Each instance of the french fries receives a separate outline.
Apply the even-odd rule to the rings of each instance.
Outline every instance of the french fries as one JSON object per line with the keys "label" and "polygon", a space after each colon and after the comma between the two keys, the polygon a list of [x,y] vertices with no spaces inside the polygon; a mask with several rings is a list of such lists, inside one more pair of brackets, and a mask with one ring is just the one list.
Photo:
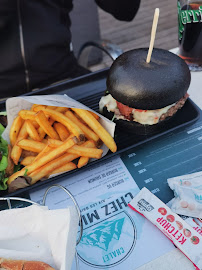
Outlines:
{"label": "french fries", "polygon": [[50,175],[61,173],[69,171],[77,168],[76,164],[72,162],[69,162],[65,164],[52,171]]}
{"label": "french fries", "polygon": [[74,154],[78,154],[80,156],[91,158],[100,159],[102,155],[103,151],[102,149],[93,148],[89,148],[81,145],[76,145],[74,146],[70,149],[67,150],[68,153]]}
{"label": "french fries", "polygon": [[42,157],[43,155],[53,149],[47,144],[41,152],[35,157],[34,161],[35,161]]}
{"label": "french fries", "polygon": [[13,147],[16,141],[20,130],[24,121],[20,116],[17,116],[14,120],[10,130],[10,135],[9,133],[10,138],[10,142]]}
{"label": "french fries", "polygon": [[[54,139],[59,139],[59,137],[57,133],[51,125],[48,120],[43,111],[39,111],[35,114],[35,118],[37,122],[47,135]],[[34,109],[37,108],[36,106]]]}
{"label": "french fries", "polygon": [[70,134],[66,127],[62,124],[60,123],[54,123],[54,127],[58,134],[61,140],[61,141],[65,141],[69,136]]}
{"label": "french fries", "polygon": [[55,110],[61,113],[63,113],[67,111],[69,109],[66,107],[57,107]]}
{"label": "french fries", "polygon": [[38,155],[38,153],[26,150],[22,149],[21,158],[22,159],[23,159],[29,156],[34,156],[34,157]]}
{"label": "french fries", "polygon": [[80,168],[86,165],[87,165],[87,164],[89,161],[89,157],[80,157],[79,161],[78,162],[77,167]]}
{"label": "french fries", "polygon": [[94,140],[96,142],[100,141],[99,140],[99,138],[95,132],[94,132],[90,129],[77,118],[70,110],[69,110],[65,112],[65,115],[71,120],[79,126],[80,126],[80,127],[83,131],[87,139],[88,138],[90,141],[91,139]]}
{"label": "french fries", "polygon": [[31,121],[32,120],[27,119],[29,120],[26,120],[26,126],[28,134],[30,137],[32,139],[36,141],[41,141],[41,139],[36,129]]}
{"label": "french fries", "polygon": [[[48,109],[42,109],[42,110],[45,114],[49,116],[56,121],[62,124],[67,127],[67,129],[77,137],[79,141],[83,141],[85,140],[85,136],[83,132],[79,126],[77,125],[72,121],[64,115],[61,113],[54,110]],[[38,107],[36,107],[34,109],[37,113],[38,110],[39,112]]]}
{"label": "french fries", "polygon": [[[89,157],[81,156],[78,161],[77,167],[80,168],[84,166],[88,163],[89,159]],[[85,143],[85,146],[88,147],[92,148],[95,147],[95,143],[93,141],[89,141]]]}
{"label": "french fries", "polygon": [[94,119],[99,120],[99,116],[95,113],[91,111],[88,111],[96,118]]}
{"label": "french fries", "polygon": [[33,120],[32,122],[33,126],[37,129],[39,128],[39,126],[37,122]]}
{"label": "french fries", "polygon": [[[102,155],[103,151],[102,149],[98,149],[96,148],[94,143],[92,142],[88,141],[80,145],[76,145],[72,147],[73,148],[67,150],[68,153],[77,154],[80,156],[91,158],[93,158],[100,159]],[[57,147],[63,144],[62,143],[62,142],[58,140],[53,140],[49,139],[49,143],[48,141],[49,146],[53,147]],[[94,148],[87,148],[90,146],[87,146],[91,144],[92,145],[94,145]],[[90,142],[90,144],[88,143]]]}
{"label": "french fries", "polygon": [[[46,108],[48,106],[42,105],[36,105],[33,109],[33,111],[36,111],[34,112],[39,111]],[[37,108],[37,109],[36,110],[36,108]]]}
{"label": "french fries", "polygon": [[49,152],[45,153],[41,158],[35,161],[31,164],[25,167],[20,171],[17,172],[10,176],[7,183],[9,184],[19,176],[23,176],[25,172],[26,169],[27,171],[27,175],[31,174],[32,172],[41,167],[47,163],[55,159],[61,155],[66,152],[67,149],[72,147],[73,145],[77,143],[77,141],[76,137],[74,137],[69,139],[60,146],[56,148],[55,148]]}
{"label": "french fries", "polygon": [[[97,149],[95,146],[91,148],[88,146],[89,140],[81,145],[76,145],[72,147],[73,148],[67,150],[68,153],[77,154],[80,156],[85,157],[91,158],[95,158],[97,159],[101,158],[103,151],[102,149]],[[61,145],[61,141],[55,140],[49,140],[49,145],[52,147],[59,147],[57,146]],[[92,144],[94,143],[92,142],[91,142]]]}
{"label": "french fries", "polygon": [[105,144],[112,152],[116,152],[117,151],[117,147],[115,142],[113,138],[111,136],[102,126],[95,118],[90,112],[85,110],[76,108],[72,108],[72,110],[76,112],[83,121],[96,133]]}
{"label": "french fries", "polygon": [[[38,130],[37,131],[41,140],[43,140],[46,135],[46,133],[43,129],[43,128],[39,126]],[[52,127],[52,125],[54,122],[54,120],[53,119],[49,119],[49,123]]]}
{"label": "french fries", "polygon": [[29,156],[25,157],[21,162],[21,166],[22,165],[26,166],[30,164],[35,160],[35,156]]}
{"label": "french fries", "polygon": [[41,141],[42,140],[43,140],[46,135],[46,133],[43,129],[42,127],[39,127],[37,131],[39,135]]}
{"label": "french fries", "polygon": [[26,127],[26,123],[24,122],[22,126],[21,130],[20,130],[16,140],[15,144],[12,149],[11,152],[11,157],[15,165],[17,165],[19,160],[22,153],[22,148],[21,148],[17,145],[18,141],[23,140],[21,139],[26,139],[28,137],[28,133]]}
{"label": "french fries", "polygon": [[33,104],[30,110],[33,111],[34,111],[34,108],[39,105],[37,104]]}
{"label": "french fries", "polygon": [[[59,157],[54,160],[53,160],[41,167],[37,169],[30,174],[28,175],[30,176],[32,180],[31,179],[31,184],[33,184],[37,182],[40,179],[49,175],[60,166],[66,164],[72,160],[72,157],[74,160],[74,156],[73,155],[65,154]],[[76,165],[73,167],[76,168]]]}
{"label": "french fries", "polygon": [[24,140],[20,140],[17,144],[17,146],[18,146],[23,149],[26,150],[39,153],[46,147],[46,144],[45,144],[41,142],[33,141],[26,139],[22,139]]}
{"label": "french fries", "polygon": [[62,141],[58,140],[48,139],[48,145],[53,148],[57,147],[62,145]]}
{"label": "french fries", "polygon": [[80,109],[33,104],[30,110],[23,110],[19,111],[18,115],[13,122],[10,131],[10,139],[12,147],[11,157],[16,166],[19,162],[24,167],[19,171],[10,176],[7,182],[9,186],[19,177],[27,176],[28,181],[31,185],[42,179],[48,178],[54,174],[76,169],[85,166],[91,158],[100,159],[103,153],[103,149],[99,149],[101,143],[104,143],[112,152],[116,152],[116,145],[113,139],[107,131],[98,123],[99,117],[94,113]]}
{"label": "french fries", "polygon": [[57,109],[57,106],[48,106],[45,108],[50,109],[54,110]]}
{"label": "french fries", "polygon": [[35,112],[27,110],[21,110],[18,114],[22,119],[27,120],[27,119],[32,120],[34,121],[35,119]]}

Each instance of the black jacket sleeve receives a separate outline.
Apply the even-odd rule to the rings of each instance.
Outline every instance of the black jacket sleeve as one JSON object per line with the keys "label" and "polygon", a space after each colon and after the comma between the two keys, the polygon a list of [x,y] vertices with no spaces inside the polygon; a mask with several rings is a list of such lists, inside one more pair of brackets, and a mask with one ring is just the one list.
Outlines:
{"label": "black jacket sleeve", "polygon": [[15,0],[0,0],[0,29],[5,27],[4,26],[10,21],[10,20],[17,11],[17,1]]}
{"label": "black jacket sleeve", "polygon": [[139,8],[140,4],[140,0],[95,0],[95,1],[100,8],[107,12],[111,14],[117,19],[123,21],[132,21],[136,14]]}

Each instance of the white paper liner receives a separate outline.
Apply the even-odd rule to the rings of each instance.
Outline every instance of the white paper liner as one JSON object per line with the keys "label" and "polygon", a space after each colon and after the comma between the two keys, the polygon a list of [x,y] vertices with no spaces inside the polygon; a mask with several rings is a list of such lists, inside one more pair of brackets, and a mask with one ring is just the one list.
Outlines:
{"label": "white paper liner", "polygon": [[74,206],[70,206],[69,208],[58,210],[48,210],[48,208],[34,205],[28,207],[8,210],[0,211],[0,257],[11,259],[35,260],[44,262],[49,264],[57,270],[70,270],[75,253],[76,242],[79,218],[76,210]]}

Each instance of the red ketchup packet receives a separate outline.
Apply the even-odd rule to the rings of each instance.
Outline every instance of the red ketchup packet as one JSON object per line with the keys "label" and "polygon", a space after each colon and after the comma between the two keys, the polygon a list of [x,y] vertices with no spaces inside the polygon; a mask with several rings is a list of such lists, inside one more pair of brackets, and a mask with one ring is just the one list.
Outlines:
{"label": "red ketchup packet", "polygon": [[193,228],[181,218],[176,214],[172,212],[170,208],[166,206],[163,202],[150,192],[147,188],[143,188],[137,195],[129,204],[129,207],[133,210],[139,213],[150,221],[168,237],[175,245],[178,249],[182,251],[185,256],[191,261],[198,270],[202,269],[202,236]]}
{"label": "red ketchup packet", "polygon": [[202,236],[202,220],[200,219],[188,217],[186,220],[187,223]]}

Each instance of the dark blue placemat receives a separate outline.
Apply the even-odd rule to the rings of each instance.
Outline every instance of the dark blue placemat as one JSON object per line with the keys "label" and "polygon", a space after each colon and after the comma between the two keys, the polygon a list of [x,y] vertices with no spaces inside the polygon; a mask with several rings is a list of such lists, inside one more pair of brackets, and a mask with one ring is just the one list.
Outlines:
{"label": "dark blue placemat", "polygon": [[177,130],[139,146],[129,150],[123,154],[121,154],[121,158],[137,184],[139,188],[146,187],[164,202],[166,203],[173,198],[173,193],[168,186],[167,181],[168,178],[200,171],[202,170],[202,116],[200,119],[193,125]]}

